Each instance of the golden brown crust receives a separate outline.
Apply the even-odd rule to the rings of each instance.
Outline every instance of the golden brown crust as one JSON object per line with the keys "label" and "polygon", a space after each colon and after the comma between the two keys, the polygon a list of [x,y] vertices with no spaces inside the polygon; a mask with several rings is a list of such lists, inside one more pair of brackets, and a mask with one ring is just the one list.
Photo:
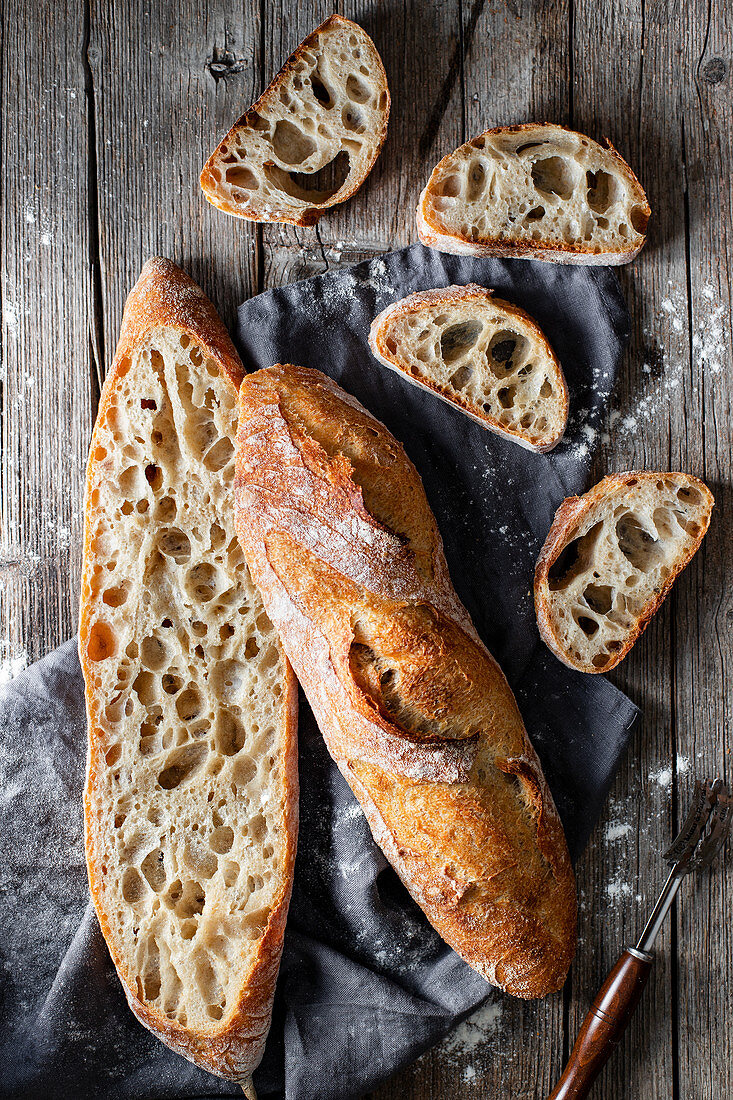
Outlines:
{"label": "golden brown crust", "polygon": [[539,997],[561,986],[574,953],[576,910],[574,879],[559,818],[507,681],[481,641],[450,583],[440,537],[415,468],[387,429],[327,377],[306,368],[279,365],[248,376],[241,387],[236,484],[237,531],[250,569],[318,721],[330,752],[359,799],[376,839],[425,913],[451,946],[492,983],[520,997]]}
{"label": "golden brown crust", "polygon": [[[499,258],[536,259],[562,264],[597,266],[616,266],[631,262],[639,253],[646,242],[646,231],[651,211],[646,194],[635,173],[607,138],[594,143],[607,151],[636,193],[636,200],[642,208],[644,215],[641,241],[636,247],[622,249],[608,249],[597,253],[565,242],[541,243],[511,242],[499,237],[473,241],[442,231],[440,226],[430,217],[425,200],[433,180],[438,177],[445,164],[458,150],[450,152],[436,165],[418,201],[416,220],[419,239],[425,245],[450,253]],[[584,136],[566,126],[545,123],[525,123],[488,129],[467,142],[464,146],[475,145],[488,136],[536,131],[540,127],[549,126],[580,137]]]}
{"label": "golden brown crust", "polygon": [[[377,160],[387,135],[391,101],[386,75],[381,58],[374,44],[361,27],[335,12],[325,20],[307,36],[290,56],[265,90],[230,129],[206,162],[200,176],[200,184],[208,201],[227,214],[247,220],[258,222],[274,222],[302,227],[314,226],[328,209],[350,199],[362,186]],[[320,34],[336,26],[354,28],[368,39],[374,49],[375,59],[378,63],[387,99],[382,129],[375,137],[375,149],[366,169],[347,190],[327,202],[310,207],[297,217],[283,213],[262,211],[255,215],[245,211],[236,203],[222,197],[217,186],[217,177],[212,173],[221,155],[220,151],[241,128],[252,125],[264,104],[269,101],[273,93],[290,74],[304,53],[311,49]]]}
{"label": "golden brown crust", "polygon": [[[700,479],[683,473],[651,471],[630,471],[606,476],[582,496],[573,496],[565,499],[558,508],[537,562],[534,579],[534,598],[537,623],[541,638],[557,657],[567,666],[586,673],[607,672],[625,658],[667,596],[676,579],[698,550],[709,526],[714,499],[709,489]],[[630,631],[626,642],[600,669],[576,660],[561,642],[555,631],[550,614],[549,587],[549,572],[565,548],[575,536],[582,522],[600,502],[618,496],[626,500],[640,482],[654,482],[659,479],[681,479],[684,486],[692,485],[699,491],[707,507],[699,534],[688,548],[679,555],[653,600],[646,605]]]}
{"label": "golden brown crust", "polygon": [[[280,887],[239,1005],[219,1034],[198,1034],[154,1011],[137,996],[135,975],[116,949],[116,939],[103,904],[102,883],[108,871],[95,834],[101,768],[105,749],[103,734],[93,720],[94,706],[87,689],[87,709],[89,728],[87,774],[84,796],[86,856],[91,894],[103,934],[131,1009],[138,1019],[164,1043],[208,1072],[246,1084],[261,1058],[269,1025],[292,885],[297,842],[298,814],[297,727],[297,684],[291,669],[285,661],[286,677],[283,711],[286,730],[281,764],[285,803],[285,842]],[[167,327],[186,334],[216,362],[236,389],[244,376],[239,356],[213,306],[187,274],[166,258],[149,259],[127,300],[114,361],[103,386],[96,425],[103,423],[133,353],[146,345],[154,332]],[[92,492],[98,472],[94,456],[97,427],[92,436],[86,483],[84,557],[80,612],[79,653],[85,680],[89,685],[93,672],[88,653],[93,525],[90,521]]]}
{"label": "golden brown crust", "polygon": [[[567,385],[561,365],[546,337],[535,320],[520,307],[496,297],[493,290],[474,284],[438,288],[414,293],[389,306],[376,317],[370,328],[369,343],[374,356],[386,366],[397,371],[409,381],[455,406],[482,426],[532,451],[545,453],[553,449],[563,436],[568,415],[569,401]],[[497,419],[481,411],[455,390],[448,392],[425,376],[418,377],[406,363],[390,352],[386,342],[388,324],[395,319],[443,305],[449,306],[472,301],[490,301],[510,318],[514,317],[531,332],[542,348],[547,360],[553,367],[554,378],[561,393],[563,411],[561,428],[545,443],[540,446],[533,442],[529,433],[520,427],[508,429]]]}

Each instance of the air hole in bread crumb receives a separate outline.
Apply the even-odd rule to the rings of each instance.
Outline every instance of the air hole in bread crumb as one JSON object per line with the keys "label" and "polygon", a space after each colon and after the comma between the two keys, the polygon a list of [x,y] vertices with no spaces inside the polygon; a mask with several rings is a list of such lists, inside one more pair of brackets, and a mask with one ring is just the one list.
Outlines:
{"label": "air hole in bread crumb", "polygon": [[242,788],[248,785],[254,777],[257,770],[256,765],[253,759],[246,755],[238,755],[233,765],[232,775],[235,788]]}
{"label": "air hole in bread crumb", "polygon": [[143,639],[140,644],[140,656],[142,665],[146,668],[154,671],[158,671],[166,665],[168,660],[168,653],[166,645],[158,638],[154,636],[150,636]]}
{"label": "air hole in bread crumb", "polygon": [[246,732],[242,724],[237,717],[227,710],[221,710],[217,718],[215,741],[217,750],[225,756],[234,756],[242,749],[246,739]]}
{"label": "air hole in bread crumb", "polygon": [[603,526],[602,521],[592,526],[586,534],[568,543],[548,571],[548,584],[550,591],[560,591],[568,587],[579,573],[584,572],[588,567]]}
{"label": "air hole in bread crumb", "polygon": [[153,410],[157,410],[157,403],[152,399],[141,399],[140,404],[142,409]]}
{"label": "air hole in bread crumb", "polygon": [[200,767],[208,751],[206,744],[199,743],[187,745],[175,751],[170,755],[168,765],[158,774],[158,783],[163,789],[172,790],[191,778]]}
{"label": "air hole in bread crumb", "polygon": [[554,194],[565,200],[570,199],[573,193],[576,182],[576,174],[568,161],[558,155],[541,160],[535,161],[531,170],[532,179],[538,190],[548,194]]}
{"label": "air hole in bread crumb", "polygon": [[111,766],[115,765],[121,757],[122,753],[122,748],[119,743],[115,743],[105,752],[105,760],[108,765]]}
{"label": "air hole in bread crumb", "polygon": [[229,852],[234,842],[234,833],[230,826],[222,825],[214,830],[209,837],[209,843],[213,851],[219,854],[225,854]]}
{"label": "air hole in bread crumb", "polygon": [[149,485],[155,490],[159,489],[162,484],[163,477],[161,469],[154,464],[148,464],[145,469],[145,477]]}
{"label": "air hole in bread crumb", "polygon": [[141,870],[151,888],[154,892],[159,893],[165,885],[166,881],[166,876],[164,864],[164,853],[160,848],[156,848],[146,855],[141,864]]}
{"label": "air hole in bread crumb", "polygon": [[440,338],[440,349],[441,355],[445,362],[449,364],[466,355],[476,344],[483,331],[483,323],[477,320],[469,320],[451,326],[443,331]]}
{"label": "air hole in bread crumb", "polygon": [[663,550],[659,548],[655,539],[646,529],[639,518],[632,513],[626,513],[616,522],[616,533],[620,551],[635,568],[645,573],[650,571],[660,560],[663,555]]}
{"label": "air hole in bread crumb", "polygon": [[161,683],[164,691],[169,695],[175,695],[182,689],[182,680],[178,675],[171,673],[165,673],[162,678]]}
{"label": "air hole in bread crumb", "polygon": [[104,603],[112,607],[120,607],[126,602],[128,595],[127,585],[125,585],[110,588],[104,591],[102,597]]}
{"label": "air hole in bread crumb", "polygon": [[583,593],[583,597],[590,608],[600,614],[605,615],[610,611],[613,605],[613,595],[614,591],[612,587],[604,585],[588,585]]}
{"label": "air hole in bread crumb", "polygon": [[183,532],[176,528],[172,528],[163,533],[158,540],[158,547],[161,553],[172,558],[178,563],[182,563],[190,559],[191,551],[191,545],[188,536]]}
{"label": "air hole in bread crumb", "polygon": [[201,713],[202,705],[202,696],[197,686],[192,684],[184,691],[180,694],[176,700],[176,710],[182,721],[187,722],[193,720]]}
{"label": "air hole in bread crumb", "polygon": [[135,905],[144,897],[145,891],[145,886],[144,882],[136,868],[129,867],[123,872],[122,883],[122,896],[128,904]]}
{"label": "air hole in bread crumb", "polygon": [[234,447],[230,439],[222,437],[210,448],[204,457],[203,461],[206,468],[213,472],[217,472],[223,469],[231,460],[234,454]]}
{"label": "air hole in bread crumb", "polygon": [[103,661],[115,655],[117,647],[116,639],[112,629],[106,622],[98,621],[90,629],[87,647],[87,654],[90,660],[97,662]]}
{"label": "air hole in bread crumb", "polygon": [[631,223],[635,231],[640,234],[645,234],[647,229],[649,217],[647,212],[642,206],[633,206],[630,212],[630,217]]}
{"label": "air hole in bread crumb", "polygon": [[597,621],[587,616],[577,615],[576,620],[577,624],[580,628],[588,637],[592,637],[598,631],[599,625]]}

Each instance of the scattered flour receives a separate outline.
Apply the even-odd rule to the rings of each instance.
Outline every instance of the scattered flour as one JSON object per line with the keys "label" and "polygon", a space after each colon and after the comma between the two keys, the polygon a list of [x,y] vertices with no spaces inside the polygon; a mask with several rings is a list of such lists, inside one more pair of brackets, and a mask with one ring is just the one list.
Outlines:
{"label": "scattered flour", "polygon": [[630,884],[620,878],[618,878],[607,884],[605,893],[608,899],[613,903],[618,904],[626,897],[632,895],[632,888]]}
{"label": "scattered flour", "polygon": [[28,655],[25,649],[21,648],[13,647],[8,642],[3,640],[0,644],[0,685],[8,683],[27,667],[28,661]]}
{"label": "scattered flour", "polygon": [[[690,370],[689,360],[679,354],[672,355],[665,349],[659,347],[657,362],[644,362],[641,369],[646,378],[638,393],[634,406],[627,412],[611,411],[601,440],[608,444],[612,432],[621,437],[635,434],[644,429],[649,420],[663,411],[676,394]],[[715,375],[720,373],[731,363],[727,343],[730,324],[728,310],[723,304],[715,304],[716,289],[707,283],[702,289],[700,299],[693,304],[692,363],[695,375]],[[687,294],[670,280],[668,284],[668,295],[663,298],[654,325],[644,329],[644,336],[654,343],[659,329],[670,329],[680,337],[686,332],[689,324]]]}
{"label": "scattered flour", "polygon": [[[498,1031],[502,1015],[502,1006],[500,1001],[490,1000],[486,1002],[446,1037],[440,1047],[441,1054],[452,1060],[462,1060],[467,1058],[486,1047],[490,1040]],[[466,1083],[476,1077],[476,1068],[468,1064],[463,1072]]]}
{"label": "scattered flour", "polygon": [[689,758],[678,754],[676,760],[677,773],[681,776],[689,773],[691,766],[691,762]]}
{"label": "scattered flour", "polygon": [[665,789],[671,789],[673,777],[673,771],[671,766],[667,766],[653,771],[649,773],[649,780],[656,783],[661,787]]}
{"label": "scattered flour", "polygon": [[616,822],[609,822],[606,826],[604,836],[607,843],[612,843],[625,837],[632,831],[632,825],[628,822],[624,822],[618,821]]}

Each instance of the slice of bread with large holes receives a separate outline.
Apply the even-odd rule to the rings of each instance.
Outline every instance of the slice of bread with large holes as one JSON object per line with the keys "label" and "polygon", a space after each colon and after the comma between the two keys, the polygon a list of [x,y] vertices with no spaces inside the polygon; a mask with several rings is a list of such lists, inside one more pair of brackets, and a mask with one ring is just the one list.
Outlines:
{"label": "slice of bread with large holes", "polygon": [[390,98],[384,66],[372,40],[358,25],[334,13],[300,44],[262,95],[236,123],[209,158],[201,174],[201,185],[208,201],[226,213],[259,222],[281,222],[301,226],[314,225],[325,210],[348,199],[362,185],[378,157],[387,132]]}
{"label": "slice of bread with large holes", "polygon": [[609,142],[598,143],[584,135],[552,124],[527,124],[488,130],[442,159],[432,173],[417,206],[417,228],[422,243],[450,253],[541,259],[560,263],[618,265],[631,261],[644,245],[650,210],[646,195],[634,173]]}
{"label": "slice of bread with large holes", "polygon": [[387,307],[372,323],[369,339],[371,349],[380,362],[468,414],[481,425],[529,449],[537,451],[551,450],[563,436],[568,414],[568,393],[562,369],[546,338],[532,318],[520,308],[494,297],[492,290],[472,284],[415,293]]}
{"label": "slice of bread with large holes", "polygon": [[170,261],[155,259],[147,263],[127,302],[115,360],[104,385],[88,463],[80,637],[89,724],[89,749],[85,804],[86,847],[90,887],[100,923],[132,1011],[159,1039],[203,1068],[246,1085],[261,1056],[269,1023],[293,875],[297,828],[297,686],[244,561],[235,533],[232,488],[240,361],[218,316],[199,288]]}
{"label": "slice of bread with large holes", "polygon": [[552,651],[568,666],[587,673],[607,672],[625,657],[667,595],[676,578],[697,551],[708,528],[715,499],[705,484],[697,478],[678,472],[631,472],[607,476],[583,496],[566,498],[558,510],[537,563],[534,584],[535,605],[540,635]]}

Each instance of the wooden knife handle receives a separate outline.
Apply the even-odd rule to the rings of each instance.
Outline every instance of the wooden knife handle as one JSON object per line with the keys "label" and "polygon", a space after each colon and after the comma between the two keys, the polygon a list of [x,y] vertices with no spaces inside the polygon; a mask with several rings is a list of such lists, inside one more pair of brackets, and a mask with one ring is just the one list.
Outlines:
{"label": "wooden knife handle", "polygon": [[587,1097],[596,1078],[617,1046],[637,1006],[651,971],[653,955],[627,948],[611,971],[584,1020],[562,1077],[548,1100],[583,1100]]}

